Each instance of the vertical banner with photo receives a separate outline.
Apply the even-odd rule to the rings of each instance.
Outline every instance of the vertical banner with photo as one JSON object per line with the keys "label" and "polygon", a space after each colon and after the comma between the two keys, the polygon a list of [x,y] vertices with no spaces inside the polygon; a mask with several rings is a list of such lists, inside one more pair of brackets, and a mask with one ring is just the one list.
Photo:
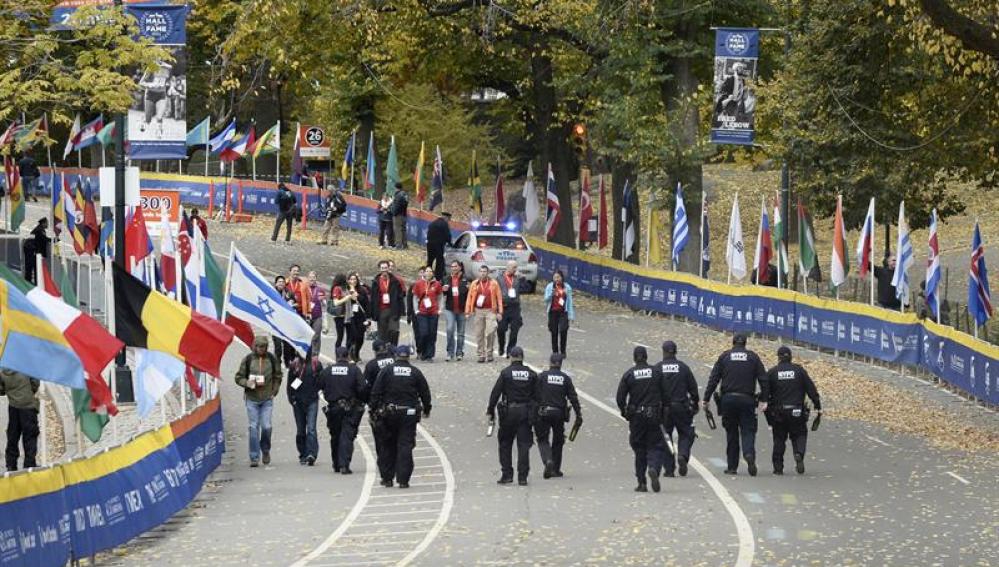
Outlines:
{"label": "vertical banner with photo", "polygon": [[150,38],[158,45],[168,48],[173,60],[161,62],[155,70],[137,72],[134,77],[138,88],[133,97],[133,103],[128,112],[128,122],[129,158],[133,160],[187,159],[186,130],[186,18],[189,10],[186,4],[164,4],[132,4],[127,7],[128,12],[136,18],[140,35]]}
{"label": "vertical banner with photo", "polygon": [[749,145],[754,144],[754,120],[756,101],[755,84],[759,51],[759,31],[755,29],[733,28],[716,29],[714,68],[714,80],[711,143]]}

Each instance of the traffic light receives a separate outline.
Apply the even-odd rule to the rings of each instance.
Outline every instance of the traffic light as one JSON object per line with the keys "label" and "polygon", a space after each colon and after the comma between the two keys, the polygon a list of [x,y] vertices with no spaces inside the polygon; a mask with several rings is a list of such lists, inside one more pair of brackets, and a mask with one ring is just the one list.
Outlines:
{"label": "traffic light", "polygon": [[573,151],[580,163],[585,163],[588,144],[586,126],[581,123],[576,123],[572,129],[572,141]]}

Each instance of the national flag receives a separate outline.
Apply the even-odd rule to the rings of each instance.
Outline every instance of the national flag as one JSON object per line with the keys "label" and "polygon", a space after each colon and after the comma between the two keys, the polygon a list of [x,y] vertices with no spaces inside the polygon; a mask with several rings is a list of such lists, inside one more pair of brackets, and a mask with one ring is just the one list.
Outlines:
{"label": "national flag", "polygon": [[21,124],[15,119],[8,127],[0,137],[0,148],[14,143],[18,134],[21,132]]}
{"label": "national flag", "polygon": [[94,190],[88,178],[84,180],[83,194],[84,198],[83,223],[86,228],[85,249],[85,253],[92,255],[96,253],[99,247],[100,239],[100,227],[97,219]]}
{"label": "national flag", "polygon": [[26,125],[17,132],[14,137],[17,146],[23,151],[28,149],[36,143],[40,139],[48,135],[47,117],[43,113],[43,116]]}
{"label": "national flag", "polygon": [[414,169],[415,198],[418,203],[423,203],[426,197],[426,188],[422,181],[423,179],[423,171],[425,163],[425,144],[422,140],[421,143],[420,150],[415,170]]}
{"label": "national flag", "polygon": [[59,329],[15,286],[5,280],[0,280],[0,367],[23,373],[34,378],[74,388],[86,388],[84,367],[80,358]]}
{"label": "national flag", "polygon": [[369,193],[369,197],[373,197],[376,180],[376,158],[374,140],[374,132],[371,130],[369,137],[369,144],[366,159],[366,172],[364,180],[364,189]]}
{"label": "national flag", "polygon": [[623,229],[623,236],[622,256],[625,261],[635,253],[635,246],[637,235],[636,224],[635,219],[636,215],[634,210],[635,192],[629,185],[629,180],[626,179],[624,186],[621,213],[621,218]]}
{"label": "national flag", "polygon": [[478,169],[476,152],[473,148],[472,160],[470,168],[468,180],[469,194],[469,206],[475,212],[476,216],[481,216],[483,208],[482,199],[482,193],[481,180]]}
{"label": "national flag", "polygon": [[85,220],[85,214],[86,202],[82,184],[82,177],[78,176],[75,184],[71,189],[68,182],[64,177],[63,190],[67,196],[67,219],[69,223],[69,230],[76,254],[81,255],[86,254],[87,241],[88,237],[88,230]]}
{"label": "national flag", "polygon": [[765,196],[761,201],[761,221],[759,226],[755,252],[754,257],[754,265],[757,276],[757,284],[769,284],[769,267],[773,252],[773,245],[769,217],[767,211]]}
{"label": "national flag", "polygon": [[726,263],[729,269],[729,274],[740,280],[747,275],[747,268],[746,264],[740,212],[738,200],[738,195],[735,195],[730,215],[730,222],[726,247]]}
{"label": "national flag", "polygon": [[99,115],[98,117],[83,126],[78,134],[73,148],[78,151],[90,146],[98,142],[97,135],[104,128],[103,115]]}
{"label": "national flag", "polygon": [[69,154],[75,149],[75,143],[79,136],[81,128],[81,118],[79,114],[77,114],[74,119],[64,151],[64,160],[68,158]]}
{"label": "national flag", "polygon": [[526,175],[527,178],[522,190],[522,195],[525,201],[525,226],[522,230],[527,231],[534,228],[540,216],[540,209],[538,201],[538,197],[534,182],[533,163],[530,161]]}
{"label": "national flag", "polygon": [[578,230],[580,244],[590,242],[590,226],[593,219],[593,210],[590,192],[590,175],[588,170],[584,170],[582,176],[580,186],[580,203],[579,208],[580,212]]}
{"label": "national flag", "polygon": [[969,277],[968,308],[978,327],[984,325],[993,314],[993,309],[991,304],[990,289],[985,259],[985,251],[978,224],[976,220],[972,243],[971,257]]}
{"label": "national flag", "polygon": [[774,245],[777,251],[778,263],[777,267],[779,274],[782,278],[782,282],[785,286],[787,281],[786,277],[789,271],[789,257],[785,239],[787,232],[780,205],[775,199],[774,206],[774,226],[773,235]]}
{"label": "national flag", "polygon": [[904,201],[900,203],[898,222],[897,260],[892,282],[896,290],[896,296],[904,307],[909,304],[910,289],[908,275],[908,270],[914,262],[913,251],[909,229],[904,214]]}
{"label": "national flag", "polygon": [[607,202],[606,187],[603,174],[601,174],[599,180],[598,186],[599,198],[598,231],[598,249],[604,249],[609,244],[609,211]]}
{"label": "national flag", "polygon": [[700,257],[701,259],[701,277],[707,277],[710,267],[711,260],[710,251],[710,231],[708,211],[708,207],[706,197],[706,193],[702,192],[702,200],[701,223],[700,227],[701,245]]}
{"label": "national flag", "polygon": [[110,389],[102,377],[102,372],[124,346],[122,342],[112,335],[96,320],[80,311],[64,265],[61,290],[54,282],[44,262],[42,262],[42,273],[39,278],[44,284],[35,287],[0,263],[0,277],[21,292],[24,296],[62,335],[79,360],[85,373],[86,390],[92,401],[88,408],[112,415],[117,413]]}
{"label": "national flag", "polygon": [[164,293],[172,299],[179,300],[178,275],[179,264],[177,261],[177,254],[171,225],[165,207],[161,210],[160,233],[160,271],[162,275]]}
{"label": "national flag", "polygon": [[[57,184],[55,180],[55,168],[52,169],[51,199],[53,226],[56,241],[58,242],[61,233],[66,224],[66,204],[65,193],[61,187],[61,183]],[[65,178],[64,172],[60,177]]]}
{"label": "national flag", "polygon": [[819,282],[821,275],[812,271],[817,271],[818,265],[816,254],[814,235],[810,216],[805,207],[799,198],[797,205],[798,225],[799,267],[803,277],[808,278],[810,277]]}
{"label": "national flag", "polygon": [[547,239],[553,238],[557,231],[561,218],[560,202],[557,192],[556,182],[551,163],[549,163],[548,168],[546,188],[546,202],[547,200],[545,233]]}
{"label": "national flag", "polygon": [[11,232],[17,234],[24,220],[26,212],[26,208],[24,196],[24,191],[18,167],[11,156],[4,156],[5,174],[10,205],[10,222],[8,227]]}
{"label": "national flag", "polygon": [[210,116],[208,116],[186,133],[186,147],[199,146],[208,146],[210,135]]}
{"label": "national flag", "polygon": [[[345,152],[341,168],[341,175],[340,188],[344,189],[350,177],[350,173],[355,159],[356,131],[355,129],[350,136]],[[421,144],[421,157],[422,155],[422,142]]]}
{"label": "national flag", "polygon": [[152,290],[122,269],[117,264],[113,264],[113,272],[116,327],[117,336],[128,346],[144,348],[164,352],[182,360],[197,369],[219,377],[221,359],[233,337],[233,331],[226,326]]}
{"label": "national flag", "polygon": [[390,137],[390,146],[386,162],[385,177],[385,194],[394,195],[396,188],[396,184],[400,182],[400,176],[399,172],[397,150],[394,136]]}
{"label": "national flag", "polygon": [[504,191],[504,183],[502,171],[498,165],[497,177],[494,192],[494,200],[495,204],[494,215],[494,223],[499,224],[503,222],[506,216],[505,206],[506,202]]}
{"label": "national flag", "polygon": [[843,217],[842,206],[842,195],[837,196],[837,204],[834,219],[833,238],[831,258],[830,277],[830,283],[834,289],[846,282],[849,271],[848,247],[846,239],[846,231]]}
{"label": "national flag", "polygon": [[938,289],[941,276],[941,265],[939,245],[937,227],[938,229],[938,216],[935,207],[931,212],[928,241],[928,249],[927,268],[925,289],[926,303],[931,313],[935,319],[939,317],[939,302]]}
{"label": "national flag", "polygon": [[125,259],[130,273],[141,279],[145,277],[145,258],[153,252],[154,248],[146,226],[143,211],[139,208],[135,208],[132,213],[125,228]]}
{"label": "national flag", "polygon": [[111,207],[101,207],[102,211],[101,230],[100,234],[99,253],[102,257],[114,257],[114,219]]}
{"label": "national flag", "polygon": [[140,418],[146,418],[160,400],[185,373],[187,367],[183,361],[170,354],[144,348],[135,348],[135,371],[133,375],[133,382],[138,414]]}
{"label": "national flag", "polygon": [[189,387],[194,394],[196,398],[202,398],[203,392],[201,385],[195,376],[192,368],[190,365],[186,365],[184,377]]}
{"label": "national flag", "polygon": [[251,154],[254,159],[258,158],[261,155],[276,153],[280,151],[280,122],[278,122],[262,134],[251,147],[248,144],[247,152]]}
{"label": "national flag", "polygon": [[247,133],[235,136],[231,142],[219,154],[220,160],[227,162],[231,162],[240,159],[246,153],[248,144],[253,143],[254,131],[252,125]]}
{"label": "national flag", "polygon": [[431,190],[430,201],[428,205],[428,210],[433,211],[435,207],[443,203],[444,178],[443,163],[439,145],[436,146],[431,183]]}
{"label": "national flag", "polygon": [[238,249],[233,248],[230,270],[229,293],[227,300],[228,308],[233,315],[255,327],[262,329],[290,344],[303,357],[310,347],[314,332],[311,326],[278,293],[271,284],[243,255]]}
{"label": "national flag", "polygon": [[225,272],[221,269],[216,260],[207,241],[197,235],[196,240],[200,240],[203,251],[203,258],[205,265],[205,274],[208,286],[202,285],[202,296],[207,292],[215,308],[216,317],[217,319],[222,312],[224,304],[225,282]]}
{"label": "national flag", "polygon": [[875,211],[875,199],[873,196],[870,201],[868,210],[861,230],[861,234],[858,241],[856,253],[860,278],[865,277],[872,268],[874,231],[876,226],[874,217]]}
{"label": "national flag", "polygon": [[210,138],[208,142],[208,146],[210,153],[217,154],[225,150],[233,140],[236,134],[236,122],[234,117],[220,132]]}
{"label": "national flag", "polygon": [[115,131],[116,123],[113,121],[106,125],[98,132],[97,137],[98,141],[104,148],[115,144]]}
{"label": "national flag", "polygon": [[[210,318],[217,319],[220,311],[215,299],[208,273],[206,258],[208,250],[206,244],[200,231],[193,231],[185,211],[183,216],[179,240],[181,259],[183,265],[187,302],[195,311]],[[220,297],[223,290],[219,290]]]}
{"label": "national flag", "polygon": [[649,215],[648,238],[647,244],[648,248],[648,253],[647,264],[658,268],[662,266],[664,259],[661,232],[662,217],[661,212],[653,208],[653,203],[649,202]]}
{"label": "national flag", "polygon": [[247,155],[252,153],[252,150],[256,144],[257,139],[255,133],[255,126],[252,124],[245,138],[245,147],[240,157],[246,157]]}
{"label": "national flag", "polygon": [[689,239],[689,228],[682,187],[678,181],[675,193],[675,209],[673,222],[672,241],[672,251],[671,255],[673,268],[678,269],[682,252],[687,244]]}

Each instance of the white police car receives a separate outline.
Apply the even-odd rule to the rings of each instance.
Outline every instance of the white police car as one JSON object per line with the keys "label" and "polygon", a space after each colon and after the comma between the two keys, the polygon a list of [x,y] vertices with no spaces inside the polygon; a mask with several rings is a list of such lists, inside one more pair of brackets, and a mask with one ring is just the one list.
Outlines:
{"label": "white police car", "polygon": [[470,281],[478,277],[479,269],[482,265],[486,265],[494,278],[499,276],[506,268],[507,263],[511,260],[517,261],[519,275],[525,278],[530,286],[531,292],[535,291],[538,272],[538,258],[522,234],[516,230],[515,222],[504,225],[480,225],[472,222],[472,229],[459,235],[453,246],[445,250],[445,258],[448,264],[455,260],[463,264],[466,277]]}

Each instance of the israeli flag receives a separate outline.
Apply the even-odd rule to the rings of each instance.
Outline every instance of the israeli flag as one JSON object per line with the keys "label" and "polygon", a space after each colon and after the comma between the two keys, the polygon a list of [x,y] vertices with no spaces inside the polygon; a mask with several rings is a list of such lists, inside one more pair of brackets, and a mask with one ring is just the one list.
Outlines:
{"label": "israeli flag", "polygon": [[229,294],[226,300],[227,308],[226,313],[234,316],[257,328],[265,330],[289,343],[300,355],[305,356],[311,344],[314,334],[312,327],[284,300],[277,291],[237,249],[233,247],[230,270]]}

